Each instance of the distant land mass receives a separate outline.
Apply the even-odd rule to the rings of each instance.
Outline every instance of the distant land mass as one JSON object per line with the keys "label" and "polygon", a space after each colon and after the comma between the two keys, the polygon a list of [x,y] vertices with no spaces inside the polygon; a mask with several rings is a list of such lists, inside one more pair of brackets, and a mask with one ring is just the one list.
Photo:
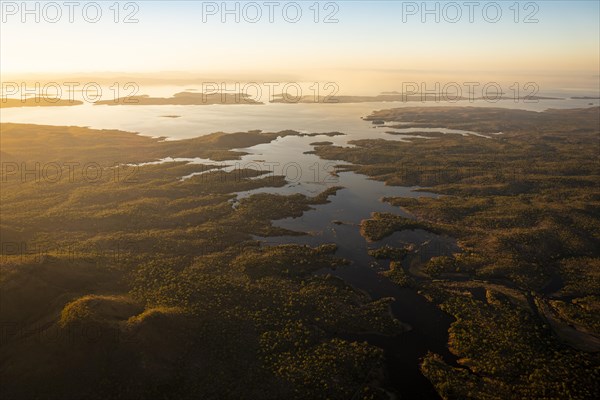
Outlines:
{"label": "distant land mass", "polygon": [[[565,100],[564,98],[554,97],[541,96],[533,95],[521,96],[517,97],[513,96],[505,96],[503,95],[499,97],[498,96],[497,100],[525,100],[529,101],[546,100]],[[490,96],[486,99],[495,100],[496,100],[495,96]],[[487,98],[483,97],[479,97],[478,100],[484,100]]]}
{"label": "distant land mass", "polygon": [[45,107],[68,106],[72,106],[79,105],[83,104],[82,101],[74,100],[69,100],[53,98],[43,97],[32,97],[25,99],[15,99],[5,98],[0,100],[0,108],[32,107]]}
{"label": "distant land mass", "polygon": [[[152,97],[148,95],[130,96],[98,101],[94,105],[205,105],[223,104],[232,105],[236,104],[263,105],[264,103],[256,100],[246,93],[195,93],[184,91],[175,94],[171,97]],[[449,102],[472,101],[469,97],[430,93],[418,94],[404,94],[397,92],[385,92],[377,96],[356,95],[326,96],[313,96],[309,95],[298,97],[283,96],[283,94],[275,95],[271,103],[287,103],[291,104],[304,103],[321,103],[325,104],[383,102]],[[83,104],[83,101],[40,97],[32,97],[24,100],[18,99],[0,99],[0,108],[55,106],[74,106]],[[498,98],[490,96],[488,100],[494,101],[503,100],[523,100],[527,101],[548,100],[564,100],[564,98],[537,96],[530,96],[517,97],[501,95]],[[598,99],[594,97],[571,97],[571,99]],[[487,100],[483,97],[478,97],[473,100]]]}
{"label": "distant land mass", "polygon": [[213,93],[209,94],[203,93],[180,92],[175,94],[171,98],[159,97],[151,97],[146,95],[123,97],[112,100],[104,100],[93,103],[96,105],[202,105],[225,104],[250,104],[257,105],[264,104],[253,99],[248,95],[241,93]]}
{"label": "distant land mass", "polygon": [[313,96],[309,95],[298,98],[286,98],[282,95],[277,95],[270,103],[289,103],[293,104],[298,103],[352,103],[375,102],[402,101],[405,102],[428,101],[444,101],[467,100],[469,98],[461,97],[445,96],[429,94],[425,94],[422,96],[419,94],[412,94],[408,95],[404,94],[384,94],[375,96],[353,95],[331,96]]}
{"label": "distant land mass", "polygon": [[[430,93],[418,94],[404,94],[397,92],[383,92],[382,94],[374,96],[348,95],[336,96],[313,96],[309,95],[298,98],[290,97],[286,98],[282,95],[275,96],[271,103],[288,103],[292,104],[301,103],[330,103],[334,104],[343,103],[357,103],[380,102],[452,102],[467,101],[471,100],[469,97]],[[564,100],[563,98],[536,96],[527,96],[517,97],[500,95],[498,98],[491,96],[486,99],[494,101],[499,100],[525,100],[529,101],[546,100]],[[483,97],[478,97],[473,100],[487,100]]]}

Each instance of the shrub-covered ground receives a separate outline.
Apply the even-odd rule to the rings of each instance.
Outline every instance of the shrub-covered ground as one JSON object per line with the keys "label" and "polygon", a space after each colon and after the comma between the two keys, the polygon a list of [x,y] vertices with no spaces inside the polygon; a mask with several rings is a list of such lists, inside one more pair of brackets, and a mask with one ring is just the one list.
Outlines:
{"label": "shrub-covered ground", "polygon": [[[462,251],[452,256],[434,257],[420,270],[430,279],[417,278],[419,289],[457,319],[450,329],[450,347],[465,368],[446,365],[438,355],[431,354],[423,361],[422,370],[445,399],[520,398],[585,399],[598,397],[600,334],[599,328],[600,194],[600,109],[550,110],[543,112],[488,108],[448,107],[444,108],[402,108],[375,112],[369,119],[402,123],[397,127],[462,129],[487,134],[488,138],[449,134],[404,142],[381,140],[359,140],[351,142],[356,147],[318,146],[315,151],[321,158],[350,161],[354,165],[341,167],[359,172],[392,185],[419,186],[444,195],[438,198],[386,198],[388,202],[409,211],[417,218],[413,221],[390,214],[377,214],[362,223],[361,228],[366,238],[377,240],[397,230],[422,228],[456,237]],[[408,284],[407,271],[395,262],[387,275],[402,285]]]}

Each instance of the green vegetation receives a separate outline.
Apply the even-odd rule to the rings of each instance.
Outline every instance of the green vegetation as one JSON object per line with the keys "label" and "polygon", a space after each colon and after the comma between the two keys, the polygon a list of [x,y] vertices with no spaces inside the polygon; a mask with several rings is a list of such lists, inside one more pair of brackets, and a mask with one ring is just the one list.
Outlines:
{"label": "green vegetation", "polygon": [[[422,369],[444,399],[528,398],[585,399],[598,397],[600,333],[598,329],[600,240],[600,167],[597,161],[600,130],[600,109],[550,110],[542,113],[508,109],[447,107],[443,108],[406,108],[377,111],[368,120],[403,123],[397,127],[462,129],[490,135],[488,137],[432,134],[430,139],[414,139],[410,142],[378,140],[356,140],[351,148],[331,146],[317,147],[315,152],[322,158],[352,162],[340,168],[359,172],[392,185],[420,186],[445,195],[438,198],[386,198],[387,202],[411,212],[418,220],[406,223],[404,218],[392,215],[377,215],[360,226],[366,239],[378,240],[398,230],[421,228],[450,235],[458,239],[462,252],[450,256],[434,257],[423,266],[422,272],[436,279],[417,279],[418,287],[430,299],[456,318],[450,329],[450,347],[465,368],[447,365],[438,355],[430,354],[423,362]],[[406,271],[394,264],[387,275],[404,286]],[[482,289],[485,294],[483,301],[477,298]]]}
{"label": "green vegetation", "polygon": [[[335,256],[335,244],[262,246],[255,237],[298,234],[272,225],[271,220],[297,216],[335,195],[337,187],[315,196],[258,194],[234,202],[235,192],[286,184],[285,178],[254,170],[225,170],[222,166],[179,163],[139,164],[169,157],[204,157],[219,160],[237,159],[243,154],[234,150],[298,132],[214,134],[177,143],[116,131],[98,131],[82,128],[2,124],[2,151],[0,315],[3,326],[0,369],[4,396],[17,399],[144,398],[383,399],[384,362],[381,348],[343,338],[361,334],[396,335],[406,328],[390,315],[390,298],[375,300],[322,271],[345,267],[347,261]],[[449,349],[457,358],[457,364],[432,353],[424,358],[420,369],[444,399],[588,399],[600,397],[600,324],[598,319],[600,278],[600,168],[597,157],[600,109],[554,110],[538,113],[518,110],[463,108],[407,108],[375,112],[370,120],[415,127],[467,129],[490,137],[442,135],[405,142],[361,139],[348,148],[318,144],[314,150],[321,158],[351,162],[343,167],[394,185],[417,186],[443,195],[437,198],[385,198],[386,202],[410,212],[410,219],[389,213],[375,213],[360,225],[362,236],[373,243],[401,230],[422,230],[455,237],[462,251],[429,259],[422,265],[415,265],[423,255],[408,247],[379,246],[368,253],[391,264],[383,274],[400,286],[414,288],[456,319],[449,329]],[[73,174],[46,166],[76,162]],[[93,171],[82,174],[83,165],[94,163]]]}
{"label": "green vegetation", "polygon": [[390,279],[394,283],[402,287],[411,287],[415,286],[415,282],[413,278],[404,270],[400,261],[392,261],[390,264],[390,270],[383,272],[383,275]]}
{"label": "green vegetation", "polygon": [[[216,161],[233,160],[238,159],[246,153],[231,150],[270,142],[279,137],[292,136],[343,135],[339,132],[319,133],[300,133],[292,130],[270,133],[255,130],[247,132],[228,133],[218,132],[188,140],[167,141],[162,138],[152,138],[129,132],[114,130],[94,130],[78,127],[63,127],[2,123],[2,158],[4,162],[22,162],[41,163],[58,162],[64,169],[65,180],[68,180],[68,167],[63,165],[68,162],[77,162],[80,169],[76,171],[81,176],[83,166],[90,164],[99,164],[104,167],[154,161],[167,157],[180,158],[209,158]],[[25,165],[32,170],[35,164]],[[54,170],[49,168],[48,174],[52,174]],[[127,174],[115,177],[123,179]],[[88,172],[93,176],[94,170]],[[57,152],[49,151],[56,148]],[[11,179],[6,178],[5,183]]]}
{"label": "green vegetation", "polygon": [[[390,299],[373,300],[334,277],[314,274],[321,268],[343,268],[346,262],[334,256],[336,245],[261,247],[253,237],[293,233],[271,225],[271,220],[300,215],[314,204],[325,203],[340,188],[332,188],[314,197],[258,194],[233,203],[233,192],[286,184],[283,177],[245,169],[227,172],[218,167],[180,162],[132,165],[172,156],[239,157],[232,149],[265,142],[296,132],[219,134],[178,142],[167,142],[118,131],[96,131],[86,128],[1,124],[2,159],[17,169],[3,168],[1,199],[2,252],[0,262],[0,319],[3,325],[0,369],[3,397],[14,399],[103,399],[107,398],[140,399],[222,399],[387,398],[380,386],[384,376],[382,350],[371,345],[342,339],[343,335],[369,333],[395,335],[405,329],[389,312]],[[44,168],[51,163],[63,164],[74,161],[73,171]],[[35,171],[35,162],[41,163],[37,173],[21,174],[23,166]],[[82,173],[83,166],[94,163],[94,170]],[[196,172],[205,172],[184,180],[180,177]]]}
{"label": "green vegetation", "polygon": [[405,248],[400,248],[394,247],[387,245],[376,249],[372,249],[368,250],[368,254],[373,257],[379,259],[386,259],[395,261],[399,261],[406,256],[409,252],[409,250]]}
{"label": "green vegetation", "polygon": [[598,117],[598,107],[594,107],[585,109],[569,110],[552,109],[544,112],[537,112],[507,108],[467,107],[409,107],[376,111],[365,120],[382,120],[390,123],[402,121],[401,128],[439,128],[439,127],[477,132],[482,134],[502,132],[512,137],[517,137],[521,140],[532,143],[538,138],[547,134],[557,134],[563,137],[571,133],[593,133],[597,128],[595,121]]}
{"label": "green vegetation", "polygon": [[423,361],[422,372],[433,382],[443,398],[478,399],[516,398],[588,399],[595,398],[597,393],[597,382],[600,374],[596,355],[577,351],[558,342],[547,328],[528,312],[516,307],[501,294],[488,290],[486,303],[463,296],[444,293],[438,294],[442,309],[454,315],[458,320],[452,324],[449,347],[462,358],[458,362],[467,368],[450,367],[434,355],[430,355]]}
{"label": "green vegetation", "polygon": [[429,225],[425,223],[407,218],[398,215],[386,213],[373,213],[372,218],[361,221],[360,229],[361,235],[370,241],[378,241],[388,236],[397,231],[403,230],[426,229],[430,229]]}

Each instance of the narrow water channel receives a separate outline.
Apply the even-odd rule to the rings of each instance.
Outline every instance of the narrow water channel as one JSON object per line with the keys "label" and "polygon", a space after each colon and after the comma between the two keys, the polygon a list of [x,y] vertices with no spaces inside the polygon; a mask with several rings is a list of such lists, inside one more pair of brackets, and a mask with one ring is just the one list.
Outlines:
{"label": "narrow water channel", "polygon": [[336,255],[349,260],[353,264],[322,272],[337,276],[356,288],[365,291],[374,299],[392,297],[396,300],[391,305],[391,311],[397,319],[412,326],[411,330],[395,337],[388,337],[376,335],[351,335],[344,337],[351,340],[364,340],[385,350],[387,373],[387,386],[404,399],[439,399],[432,385],[421,373],[419,367],[422,358],[429,351],[439,354],[450,364],[456,364],[456,359],[447,349],[448,329],[453,319],[411,288],[401,288],[379,273],[389,267],[389,263],[376,260],[368,255],[368,250],[386,245],[402,247],[406,242],[422,246],[420,263],[435,255],[449,254],[458,249],[452,239],[421,230],[398,232],[376,243],[369,243],[360,235],[359,226],[361,219],[369,218],[372,212],[389,212],[406,216],[401,210],[381,201],[384,196],[403,196],[407,197],[436,196],[430,193],[416,192],[407,187],[391,187],[352,172],[342,172],[339,183],[345,188],[329,198],[330,203],[316,206],[299,217],[275,221],[274,225],[295,231],[308,232],[307,236],[290,236],[259,238],[267,245],[294,243],[315,246],[325,243],[335,243],[338,247]]}
{"label": "narrow water channel", "polygon": [[[351,265],[321,272],[337,276],[354,287],[367,293],[374,299],[392,297],[391,311],[395,318],[411,326],[411,330],[395,337],[372,335],[350,335],[346,339],[366,341],[383,349],[386,357],[387,375],[386,387],[404,399],[440,399],[432,385],[420,372],[421,359],[430,351],[439,354],[451,365],[456,365],[456,359],[447,347],[449,327],[453,319],[423,297],[415,289],[399,287],[380,273],[389,268],[389,262],[376,260],[368,254],[368,250],[386,245],[403,247],[411,242],[419,247],[419,260],[404,260],[408,265],[408,261],[425,262],[435,255],[448,255],[459,250],[454,240],[422,230],[401,231],[375,243],[368,243],[360,234],[360,221],[371,217],[372,212],[385,212],[411,217],[402,210],[382,201],[382,197],[437,197],[437,194],[419,190],[415,187],[389,186],[352,171],[336,172],[335,165],[348,164],[341,161],[323,160],[311,152],[313,142],[330,141],[335,145],[346,146],[357,134],[336,136],[286,136],[271,142],[238,150],[247,153],[239,160],[225,161],[225,169],[250,168],[269,171],[274,175],[284,175],[289,183],[282,187],[265,187],[237,193],[237,200],[258,193],[270,193],[288,195],[299,193],[309,196],[315,196],[329,187],[338,186],[343,188],[329,198],[329,203],[317,205],[299,217],[273,221],[274,225],[293,231],[308,233],[303,236],[255,237],[265,245],[272,245],[293,243],[315,246],[334,242],[337,246],[336,255],[351,261]],[[361,122],[372,137],[383,136],[388,140],[407,140],[411,132],[406,135],[389,135],[371,128],[367,122]],[[465,131],[448,132],[450,134],[472,134]],[[188,160],[206,165],[206,160]],[[435,131],[445,131],[441,127]]]}

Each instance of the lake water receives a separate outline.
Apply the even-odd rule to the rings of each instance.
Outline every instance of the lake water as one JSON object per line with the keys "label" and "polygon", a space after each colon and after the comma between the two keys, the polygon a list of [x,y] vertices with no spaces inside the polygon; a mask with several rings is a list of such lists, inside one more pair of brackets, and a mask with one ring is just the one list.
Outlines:
{"label": "lake water", "polygon": [[[404,262],[425,262],[433,255],[448,255],[459,250],[453,239],[420,230],[398,232],[377,243],[368,243],[359,233],[359,223],[373,212],[388,212],[410,217],[401,210],[381,201],[381,197],[392,196],[415,197],[421,196],[436,197],[435,193],[416,191],[410,187],[393,187],[352,172],[335,173],[335,166],[345,162],[323,160],[307,151],[313,150],[312,142],[327,141],[348,147],[349,140],[375,138],[404,141],[416,130],[395,130],[407,135],[391,135],[385,132],[391,128],[375,128],[373,124],[360,119],[375,110],[397,107],[462,106],[503,107],[540,111],[550,108],[568,108],[587,107],[590,102],[597,104],[599,100],[543,100],[533,103],[521,103],[505,100],[496,103],[478,102],[474,104],[463,102],[454,104],[389,102],[385,103],[325,104],[216,105],[206,106],[95,106],[88,104],[70,107],[15,108],[2,110],[2,122],[87,126],[99,129],[119,129],[172,140],[196,137],[219,131],[236,132],[258,129],[273,132],[291,129],[306,133],[339,131],[346,135],[305,137],[287,136],[269,143],[239,150],[249,153],[240,159],[216,163],[226,165],[228,169],[251,168],[286,176],[289,184],[279,188],[264,188],[238,193],[238,199],[259,192],[286,194],[300,193],[313,196],[332,186],[342,186],[335,196],[330,196],[330,203],[315,206],[300,217],[273,221],[276,226],[308,233],[304,236],[258,238],[268,245],[291,243],[314,245],[336,242],[338,249],[336,254],[353,262],[334,271],[321,271],[341,277],[350,284],[370,294],[373,298],[394,297],[391,309],[394,316],[412,327],[412,331],[393,338],[370,335],[361,335],[354,337],[380,346],[385,350],[388,376],[387,384],[405,398],[416,399],[438,398],[432,386],[419,372],[419,361],[429,350],[441,354],[449,364],[455,364],[456,359],[447,349],[447,331],[452,319],[412,289],[399,288],[379,273],[390,265],[368,256],[368,249],[383,246],[413,243],[421,247],[418,257],[410,256]],[[158,162],[186,161],[202,164],[214,163],[209,160],[197,159],[165,159]],[[427,130],[456,134],[475,134],[440,127]],[[178,115],[180,118],[168,118],[164,115]],[[196,179],[190,175],[182,179]]]}
{"label": "lake water", "polygon": [[[236,132],[258,129],[270,132],[274,132],[291,129],[303,132],[322,132],[341,131],[357,139],[371,137],[376,129],[371,130],[371,125],[360,120],[360,116],[365,116],[376,110],[398,107],[465,106],[518,108],[536,111],[542,111],[549,108],[569,108],[588,107],[589,102],[598,105],[598,100],[569,100],[540,100],[536,102],[516,102],[509,100],[503,100],[493,103],[484,101],[448,103],[422,102],[391,102],[336,104],[282,104],[270,103],[262,105],[242,105],[170,106],[166,105],[152,106],[97,106],[87,103],[79,106],[61,107],[27,107],[2,109],[2,122],[12,122],[41,124],[86,126],[98,129],[117,129],[136,132],[151,136],[165,136],[172,139],[182,139],[200,136],[219,131]],[[168,118],[164,115],[178,115],[180,118]]]}

